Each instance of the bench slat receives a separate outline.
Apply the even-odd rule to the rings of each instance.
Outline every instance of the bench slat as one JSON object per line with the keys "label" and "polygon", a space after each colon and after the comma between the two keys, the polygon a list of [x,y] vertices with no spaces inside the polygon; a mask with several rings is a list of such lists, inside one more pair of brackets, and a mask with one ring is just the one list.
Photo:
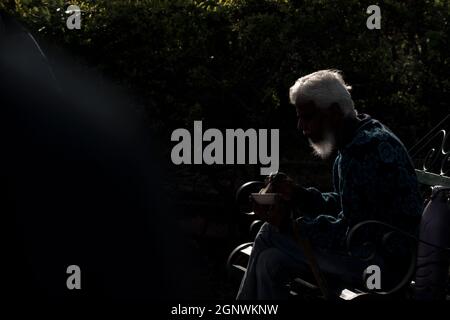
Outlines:
{"label": "bench slat", "polygon": [[433,173],[428,172],[421,170],[415,169],[416,173],[419,183],[427,185],[432,186],[438,185],[446,187],[450,187],[450,177],[440,175]]}
{"label": "bench slat", "polygon": [[252,250],[252,246],[249,246],[241,250],[240,251],[245,254],[249,256],[251,255]]}

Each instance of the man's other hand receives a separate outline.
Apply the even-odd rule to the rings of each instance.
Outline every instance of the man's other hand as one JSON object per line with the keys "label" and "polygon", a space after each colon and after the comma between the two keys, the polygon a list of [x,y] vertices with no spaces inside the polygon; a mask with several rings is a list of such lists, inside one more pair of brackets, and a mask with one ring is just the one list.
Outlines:
{"label": "man's other hand", "polygon": [[281,201],[283,201],[281,198],[271,205],[262,205],[257,203],[253,200],[253,210],[257,217],[262,220],[267,222],[275,226],[279,227],[285,215],[282,209]]}

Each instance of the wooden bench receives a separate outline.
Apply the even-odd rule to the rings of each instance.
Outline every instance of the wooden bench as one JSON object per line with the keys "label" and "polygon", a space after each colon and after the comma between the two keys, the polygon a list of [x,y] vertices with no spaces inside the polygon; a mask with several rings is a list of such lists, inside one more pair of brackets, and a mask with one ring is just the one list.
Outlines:
{"label": "wooden bench", "polygon": [[[411,253],[408,269],[402,279],[398,279],[397,285],[388,291],[378,291],[344,288],[337,286],[337,289],[330,289],[332,299],[353,300],[384,298],[399,298],[424,300],[439,299],[450,299],[449,265],[450,259],[450,179],[448,173],[450,150],[446,150],[446,142],[450,135],[446,129],[449,125],[450,115],[408,151],[418,163],[422,163],[422,168],[415,170],[422,190],[429,193],[424,196],[428,199],[421,218],[418,238],[411,235],[405,234],[393,226],[375,220],[365,221],[354,226],[348,235],[347,242],[349,249],[354,235],[363,227],[371,225],[382,226],[388,230],[383,236],[386,241],[393,233],[401,234],[410,240],[411,246]],[[227,266],[231,277],[239,282],[246,270],[248,259],[251,253],[253,242],[249,241],[236,247],[229,256]],[[292,297],[298,296],[321,299],[325,298],[314,279],[295,278],[288,284]],[[264,184],[260,181],[253,181],[243,184],[236,193],[236,200],[240,211],[251,217],[253,216],[248,199],[250,193],[259,191]],[[255,237],[263,222],[255,219],[250,226],[251,240]],[[437,147],[432,145],[438,141]]]}

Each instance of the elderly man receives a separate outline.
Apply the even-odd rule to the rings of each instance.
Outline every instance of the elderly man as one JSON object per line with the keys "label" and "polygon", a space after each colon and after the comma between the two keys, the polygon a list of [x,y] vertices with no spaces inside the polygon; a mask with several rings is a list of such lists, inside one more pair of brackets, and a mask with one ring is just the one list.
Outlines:
{"label": "elderly man", "polygon": [[[415,232],[418,226],[422,209],[422,202],[415,173],[412,162],[402,142],[383,124],[367,115],[357,113],[349,91],[351,87],[346,84],[337,70],[321,70],[298,79],[290,89],[290,101],[296,108],[298,120],[298,128],[307,138],[316,155],[324,160],[337,152],[333,168],[333,192],[321,192],[315,188],[304,188],[295,184],[288,178],[284,179],[284,185],[279,191],[282,197],[294,210],[298,228],[303,236],[310,239],[319,268],[326,274],[333,275],[343,281],[357,286],[362,284],[363,273],[370,263],[349,255],[346,249],[345,243],[349,230],[359,222],[371,219],[378,220],[391,224],[411,233]],[[238,292],[237,299],[281,299],[289,297],[288,281],[309,271],[307,254],[294,240],[292,228],[286,230],[278,223],[280,212],[275,212],[262,227],[255,239],[247,269]],[[385,277],[383,259],[376,260],[381,269],[381,275]],[[367,232],[364,241],[371,240],[374,234]],[[398,282],[400,275],[394,274]]]}

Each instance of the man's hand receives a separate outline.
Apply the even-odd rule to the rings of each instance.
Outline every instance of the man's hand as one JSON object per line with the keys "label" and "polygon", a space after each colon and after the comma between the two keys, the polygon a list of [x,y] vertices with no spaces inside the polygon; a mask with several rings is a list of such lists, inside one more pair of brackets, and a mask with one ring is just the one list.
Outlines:
{"label": "man's hand", "polygon": [[280,195],[281,199],[285,201],[289,201],[292,199],[292,195],[294,190],[294,184],[293,180],[289,179],[290,180],[284,180],[278,183],[277,184],[276,189],[277,191],[276,192]]}
{"label": "man's hand", "polygon": [[280,227],[283,222],[289,217],[290,209],[290,205],[289,203],[292,197],[294,186],[293,180],[286,175],[278,173],[279,174],[268,176],[266,187],[260,190],[260,194],[269,193],[276,193],[277,195],[274,204],[268,205],[262,205],[253,201],[253,210],[255,213],[261,220],[266,221],[275,226]]}
{"label": "man's hand", "polygon": [[292,200],[292,196],[294,189],[294,181],[290,177],[283,173],[279,173],[275,174],[272,174],[266,178],[267,184],[264,189],[264,193],[278,193],[283,200],[288,201]]}
{"label": "man's hand", "polygon": [[260,220],[266,221],[275,226],[279,227],[284,219],[285,215],[280,204],[281,199],[272,205],[262,205],[258,204],[255,202],[253,202],[253,210]]}

